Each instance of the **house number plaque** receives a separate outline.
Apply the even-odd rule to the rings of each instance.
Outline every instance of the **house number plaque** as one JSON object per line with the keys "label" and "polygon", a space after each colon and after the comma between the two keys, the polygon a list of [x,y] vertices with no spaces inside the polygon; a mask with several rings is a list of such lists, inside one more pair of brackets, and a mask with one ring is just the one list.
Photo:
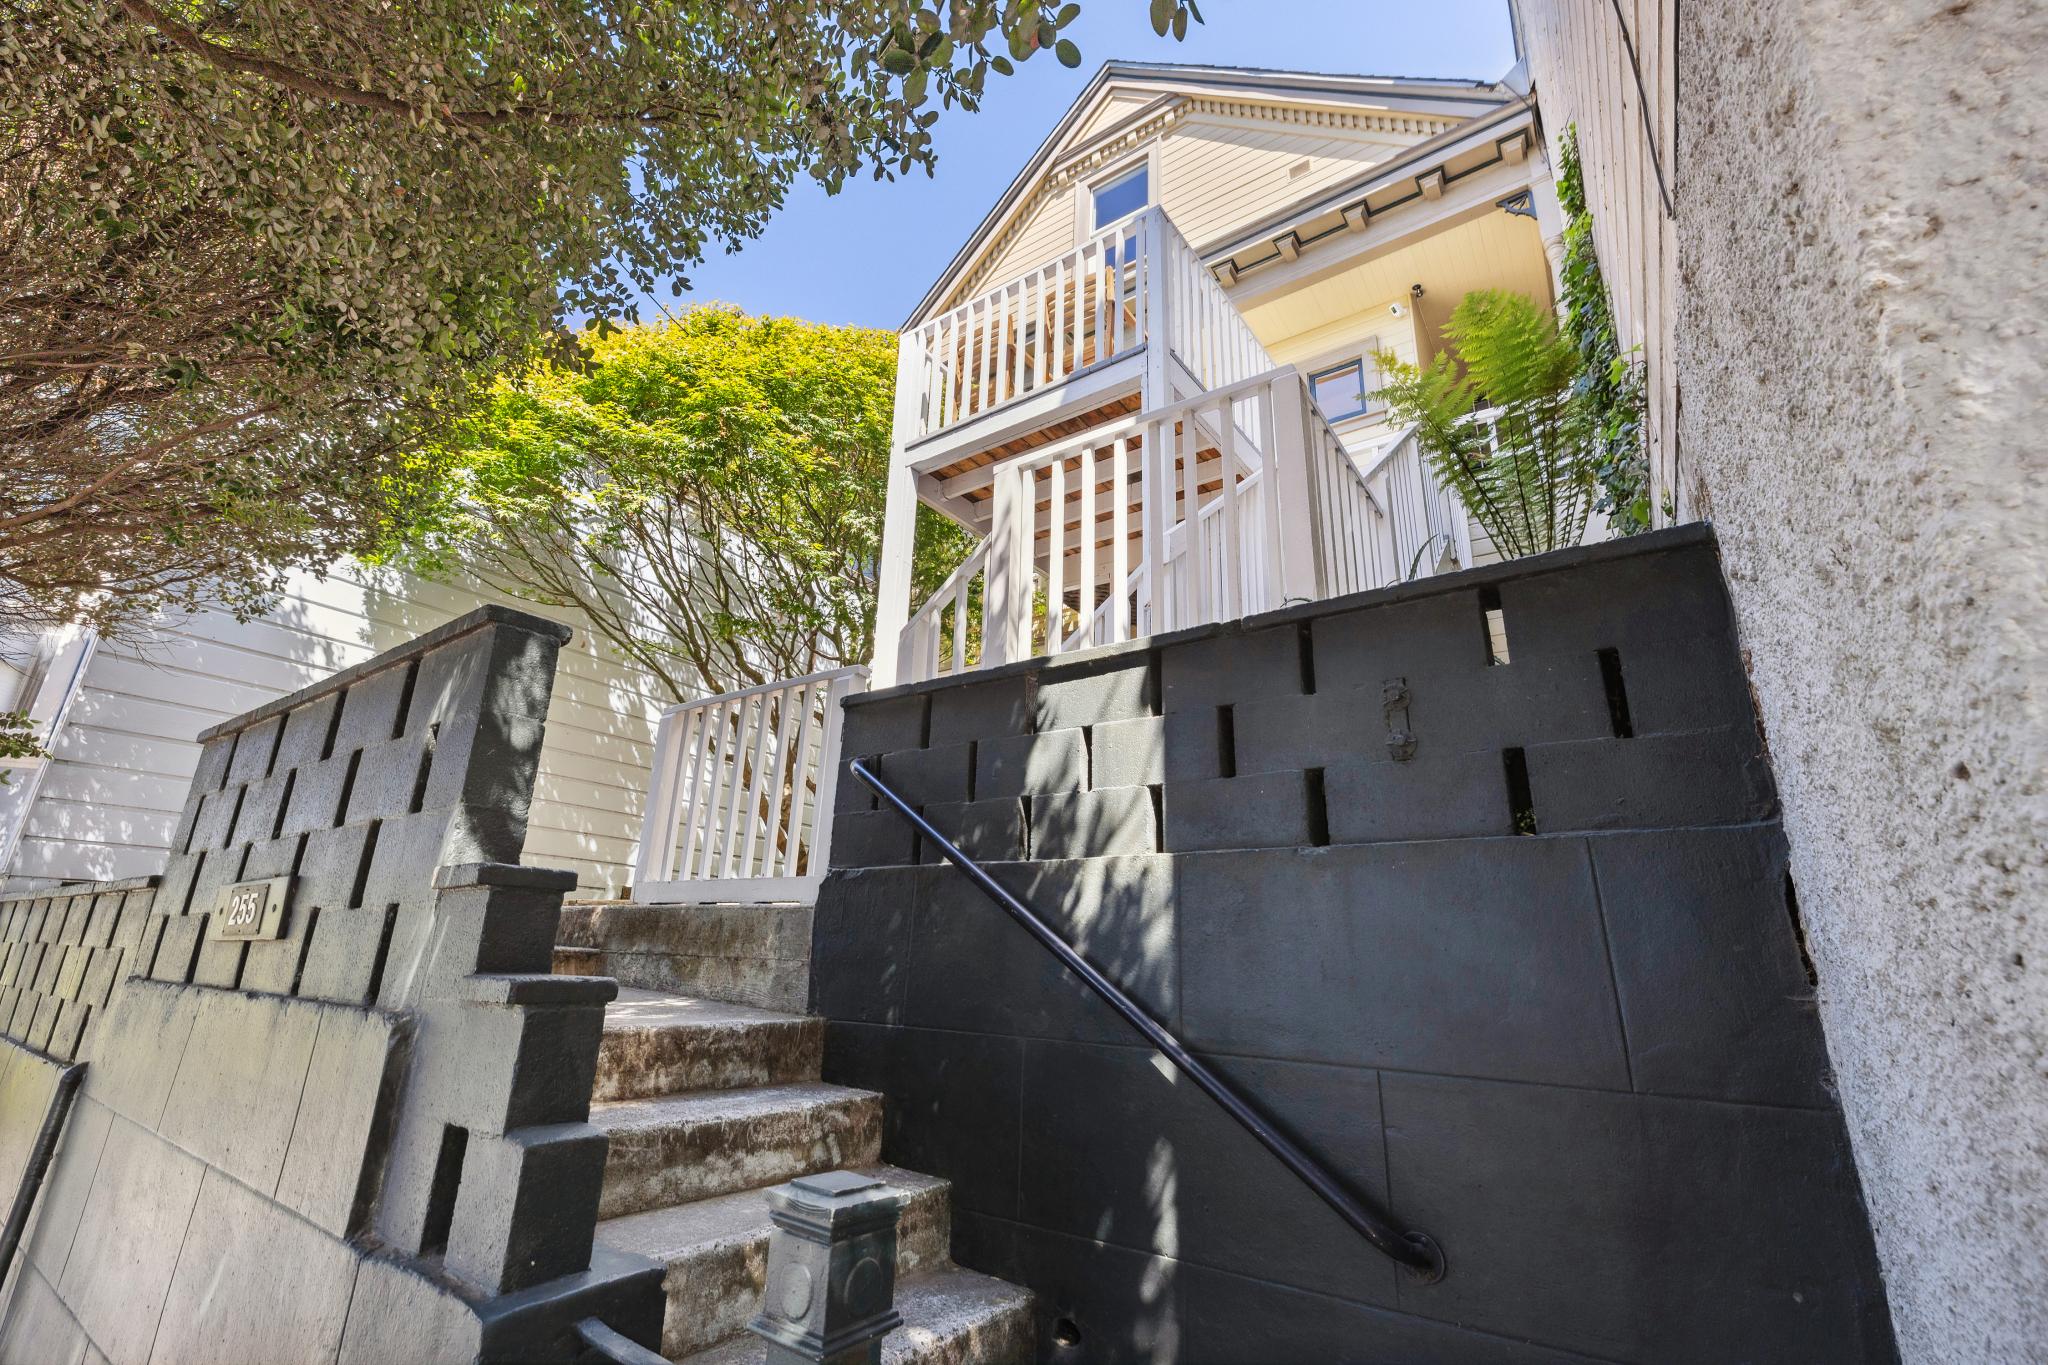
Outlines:
{"label": "house number plaque", "polygon": [[290,877],[276,877],[239,883],[223,888],[218,894],[211,932],[213,939],[248,940],[274,940],[281,936]]}

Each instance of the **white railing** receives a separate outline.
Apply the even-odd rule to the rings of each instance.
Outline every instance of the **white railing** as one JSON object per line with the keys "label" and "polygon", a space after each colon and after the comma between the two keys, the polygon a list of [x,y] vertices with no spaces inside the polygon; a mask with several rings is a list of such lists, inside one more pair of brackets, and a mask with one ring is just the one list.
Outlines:
{"label": "white railing", "polygon": [[979,611],[985,599],[989,542],[985,539],[910,618],[903,631],[907,676],[922,678],[946,676],[966,671],[980,662],[983,627]]}
{"label": "white railing", "polygon": [[1204,390],[1217,390],[1275,369],[1276,365],[1209,269],[1161,210],[1155,209],[1159,222],[1160,254],[1165,266],[1156,276],[1164,292],[1165,330],[1172,353]]}
{"label": "white railing", "polygon": [[647,901],[779,902],[808,900],[826,871],[837,779],[841,700],[866,688],[868,669],[853,666],[678,704],[661,716],[635,877],[635,898]]}
{"label": "white railing", "polygon": [[1349,590],[1381,573],[1391,551],[1367,539],[1368,515],[1378,514],[1352,466],[1311,407],[1299,372],[1287,367],[1064,439],[994,467],[990,534],[976,553],[910,622],[900,640],[899,670],[905,682],[1043,654],[1054,654],[1274,609],[1285,602],[1329,595],[1328,580]]}
{"label": "white railing", "polygon": [[1308,432],[1307,451],[1324,595],[1335,597],[1401,581],[1393,525],[1385,506],[1319,409],[1311,404],[1307,411]]}
{"label": "white railing", "polygon": [[[1204,389],[1219,389],[1273,369],[1274,364],[1212,275],[1159,207],[1155,207],[1095,234],[1073,250],[911,329],[903,337],[897,385],[915,398],[899,420],[898,442],[905,445],[936,435],[1021,397],[1046,389],[1099,364],[1127,356],[1163,334],[1172,353]],[[1145,399],[1154,406],[1165,396],[1152,392]]]}
{"label": "white railing", "polygon": [[[1409,426],[1385,449],[1363,478],[1386,511],[1392,530],[1394,582],[1431,574],[1447,559],[1469,568],[1472,556],[1469,526],[1465,510],[1454,492],[1438,480],[1433,466],[1420,447],[1418,426]],[[1464,420],[1492,425],[1493,411],[1487,409]]]}

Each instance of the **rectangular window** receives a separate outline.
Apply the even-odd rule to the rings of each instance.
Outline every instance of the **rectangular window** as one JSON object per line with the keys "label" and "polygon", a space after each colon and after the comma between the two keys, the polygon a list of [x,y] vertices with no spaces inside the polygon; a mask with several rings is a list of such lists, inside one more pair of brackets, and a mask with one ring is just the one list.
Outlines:
{"label": "rectangular window", "polygon": [[1327,419],[1333,422],[1364,415],[1371,409],[1371,396],[1366,386],[1365,365],[1362,357],[1311,374],[1309,379],[1312,397]]}
{"label": "rectangular window", "polygon": [[1149,206],[1149,165],[1142,165],[1093,187],[1094,227],[1100,230]]}

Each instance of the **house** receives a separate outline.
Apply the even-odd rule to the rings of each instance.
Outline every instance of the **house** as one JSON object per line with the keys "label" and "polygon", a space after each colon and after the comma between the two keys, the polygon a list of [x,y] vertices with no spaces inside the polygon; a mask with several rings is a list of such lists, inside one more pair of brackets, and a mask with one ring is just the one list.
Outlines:
{"label": "house", "polygon": [[[1042,646],[1052,652],[1485,560],[1489,550],[1391,427],[1376,391],[1379,357],[1424,364],[1442,348],[1444,321],[1468,291],[1501,288],[1551,303],[1562,258],[1561,217],[1529,102],[1503,85],[1110,62],[1097,74],[940,276],[902,328],[892,481],[882,570],[877,685],[967,663],[944,636],[972,634],[953,601],[980,578],[997,628],[982,640],[991,662]],[[983,536],[986,551],[913,615],[907,596],[913,502],[921,499]],[[1324,528],[1317,544],[1260,540],[1285,519],[1289,482],[1306,482]],[[1029,572],[1076,620],[1024,619]],[[1183,445],[1154,469],[1145,421]],[[1068,545],[1051,555],[1050,508],[1058,502]],[[1033,522],[1029,553],[1009,544],[1017,517]],[[1173,468],[1174,502],[1143,495]],[[1289,430],[1299,410],[1311,420],[1298,438]],[[1255,381],[1293,371],[1268,393]]]}
{"label": "house", "polygon": [[[1532,103],[1505,84],[1110,62],[1096,74],[932,285],[902,328],[873,668],[691,703],[664,722],[633,884],[641,896],[781,898],[815,887],[831,818],[833,715],[818,690],[877,688],[1128,640],[1491,562],[1494,549],[1376,395],[1381,357],[1424,364],[1442,350],[1449,313],[1472,290],[1513,290],[1549,306],[1558,297],[1562,222]],[[910,568],[918,503],[936,507],[980,538],[958,570],[923,602],[911,602]],[[766,832],[740,814],[768,808],[757,781],[785,794]],[[723,754],[737,754],[749,785],[736,790]]]}

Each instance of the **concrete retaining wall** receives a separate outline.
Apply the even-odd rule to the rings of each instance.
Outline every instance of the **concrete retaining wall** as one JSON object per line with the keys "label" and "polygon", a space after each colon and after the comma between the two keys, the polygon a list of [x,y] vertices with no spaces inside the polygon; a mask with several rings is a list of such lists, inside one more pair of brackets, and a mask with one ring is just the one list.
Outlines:
{"label": "concrete retaining wall", "polygon": [[[661,1268],[591,1245],[607,1140],[586,1121],[608,981],[549,976],[554,928],[574,874],[516,866],[562,627],[488,608],[210,732],[164,878],[0,900],[0,1008],[12,1046],[0,1091],[0,1131],[7,1149],[41,1117],[41,1049],[89,1067],[0,1313],[0,1359],[109,1362],[570,1360],[579,1353],[573,1324],[595,1314],[644,1343],[659,1340]],[[283,916],[277,937],[243,941],[221,934],[227,887],[281,877]]]}
{"label": "concrete retaining wall", "polygon": [[[1438,580],[1074,659],[853,699],[846,741],[1079,948],[1354,1188],[1440,1241],[1451,1269],[1433,1286],[1405,1279],[1008,920],[850,780],[814,927],[813,1006],[828,1018],[826,1078],[889,1094],[885,1156],[954,1181],[956,1257],[1038,1291],[1048,1360],[1847,1361],[1892,1356],[1884,1297],[1786,890],[1784,840],[1710,536],[1695,527]],[[1489,665],[1488,612],[1505,622],[1510,663]]]}

